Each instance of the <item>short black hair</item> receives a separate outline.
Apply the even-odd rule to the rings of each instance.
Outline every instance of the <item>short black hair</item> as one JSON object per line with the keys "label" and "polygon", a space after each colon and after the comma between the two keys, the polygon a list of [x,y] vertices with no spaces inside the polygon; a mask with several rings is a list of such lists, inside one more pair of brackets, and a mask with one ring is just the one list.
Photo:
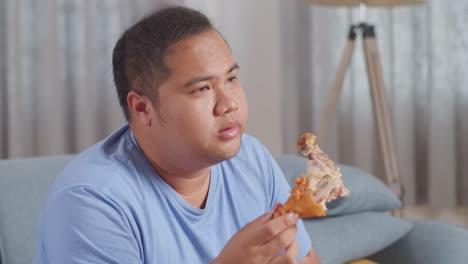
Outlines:
{"label": "short black hair", "polygon": [[152,13],[148,15],[125,31],[117,42],[113,52],[112,65],[113,63],[113,74],[120,105],[128,122],[131,118],[129,108],[127,104],[127,96],[130,91],[134,90],[150,98],[155,105],[159,106],[158,93],[159,86],[169,74],[169,70],[164,63],[164,60],[168,47],[180,40],[215,29],[207,16],[198,11],[189,8],[178,6],[169,6]]}

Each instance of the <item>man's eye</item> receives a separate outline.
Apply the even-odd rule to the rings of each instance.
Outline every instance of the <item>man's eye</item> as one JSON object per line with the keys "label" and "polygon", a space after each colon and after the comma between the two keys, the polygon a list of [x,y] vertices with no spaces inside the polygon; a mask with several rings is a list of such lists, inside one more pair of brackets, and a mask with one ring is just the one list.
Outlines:
{"label": "man's eye", "polygon": [[209,90],[209,87],[208,86],[205,86],[201,87],[194,91],[197,92],[204,92]]}
{"label": "man's eye", "polygon": [[227,79],[229,80],[227,81],[231,82],[237,79],[237,76],[234,76]]}

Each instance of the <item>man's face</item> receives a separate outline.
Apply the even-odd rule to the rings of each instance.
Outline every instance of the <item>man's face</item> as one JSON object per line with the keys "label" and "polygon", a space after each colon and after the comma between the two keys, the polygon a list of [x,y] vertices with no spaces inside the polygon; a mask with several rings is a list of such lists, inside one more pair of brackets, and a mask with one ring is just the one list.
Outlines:
{"label": "man's face", "polygon": [[238,79],[238,67],[232,56],[231,52],[224,40],[217,32],[211,30],[204,33],[181,40],[169,47],[165,62],[170,71],[170,75],[161,85],[159,89],[159,108],[152,113],[152,119],[157,121],[151,132],[157,147],[163,147],[171,159],[195,165],[211,165],[232,157],[237,153],[240,147],[240,140],[246,126],[248,107],[243,89]]}

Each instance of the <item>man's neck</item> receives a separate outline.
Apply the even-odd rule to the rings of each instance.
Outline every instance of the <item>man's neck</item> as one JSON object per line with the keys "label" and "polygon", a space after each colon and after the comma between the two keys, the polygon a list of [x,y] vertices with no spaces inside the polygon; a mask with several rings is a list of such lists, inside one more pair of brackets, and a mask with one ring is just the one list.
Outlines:
{"label": "man's neck", "polygon": [[208,194],[210,179],[211,167],[206,167],[199,169],[195,169],[191,170],[187,168],[180,168],[179,164],[174,162],[155,160],[154,155],[151,151],[151,149],[157,149],[157,147],[150,144],[154,143],[150,140],[145,143],[144,136],[140,134],[138,130],[132,129],[135,140],[151,165],[158,173],[160,177],[174,189],[182,198],[193,206],[199,208],[204,208]]}
{"label": "man's neck", "polygon": [[185,174],[185,175],[179,173],[175,174],[170,173],[159,168],[156,164],[152,164],[162,179],[167,183],[186,201],[193,206],[199,208],[204,208],[207,200],[210,183],[211,172],[210,168],[200,171],[196,173]]}

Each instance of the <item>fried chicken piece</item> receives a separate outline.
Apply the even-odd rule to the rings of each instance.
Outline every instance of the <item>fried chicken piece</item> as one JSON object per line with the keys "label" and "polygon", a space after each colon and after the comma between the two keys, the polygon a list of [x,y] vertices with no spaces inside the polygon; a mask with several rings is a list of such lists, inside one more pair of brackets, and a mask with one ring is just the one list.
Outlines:
{"label": "fried chicken piece", "polygon": [[304,133],[298,140],[297,145],[300,150],[302,155],[308,157],[308,173],[296,179],[296,186],[291,191],[291,195],[284,205],[281,206],[275,211],[274,218],[286,213],[294,212],[299,214],[301,218],[314,217],[321,217],[326,215],[326,203],[343,196],[347,196],[350,192],[344,185],[342,179],[340,170],[317,145],[317,137],[311,133]]}

